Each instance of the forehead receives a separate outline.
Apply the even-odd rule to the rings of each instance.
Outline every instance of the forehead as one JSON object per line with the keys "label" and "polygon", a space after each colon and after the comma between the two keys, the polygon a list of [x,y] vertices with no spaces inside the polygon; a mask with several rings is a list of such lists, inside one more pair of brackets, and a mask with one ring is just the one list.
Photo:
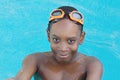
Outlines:
{"label": "forehead", "polygon": [[64,19],[56,23],[54,23],[51,27],[51,32],[52,34],[61,35],[72,35],[70,36],[75,35],[73,36],[80,34],[80,26],[79,26],[72,21],[71,21],[68,19]]}

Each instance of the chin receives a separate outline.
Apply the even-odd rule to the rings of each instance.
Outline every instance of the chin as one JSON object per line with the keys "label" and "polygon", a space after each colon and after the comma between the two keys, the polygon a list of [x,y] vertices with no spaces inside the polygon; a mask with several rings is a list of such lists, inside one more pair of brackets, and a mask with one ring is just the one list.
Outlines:
{"label": "chin", "polygon": [[60,58],[56,57],[57,62],[60,63],[64,64],[69,63],[71,62],[71,58]]}

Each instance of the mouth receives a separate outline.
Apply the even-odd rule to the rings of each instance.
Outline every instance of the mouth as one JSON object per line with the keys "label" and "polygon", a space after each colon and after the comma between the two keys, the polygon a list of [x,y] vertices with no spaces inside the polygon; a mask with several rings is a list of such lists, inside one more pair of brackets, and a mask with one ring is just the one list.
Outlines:
{"label": "mouth", "polygon": [[68,58],[70,56],[67,54],[58,54],[56,55],[60,58]]}

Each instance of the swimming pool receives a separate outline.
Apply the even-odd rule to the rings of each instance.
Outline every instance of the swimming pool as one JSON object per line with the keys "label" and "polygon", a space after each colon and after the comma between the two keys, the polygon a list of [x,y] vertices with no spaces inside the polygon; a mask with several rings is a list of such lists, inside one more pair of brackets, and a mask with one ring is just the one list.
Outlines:
{"label": "swimming pool", "polygon": [[69,5],[73,6],[83,13],[84,15],[85,21],[84,30],[86,33],[86,35],[84,43],[79,47],[79,51],[87,55],[91,55],[95,56],[103,63],[104,69],[102,80],[120,80],[120,74],[119,70],[120,66],[120,37],[120,25],[119,27],[120,19],[120,11],[119,0],[93,0],[89,1],[81,0],[64,0],[64,3],[60,0],[46,0],[42,1],[38,0],[18,0],[20,1],[14,0],[1,0],[0,3],[0,79],[3,80],[7,78],[15,76],[21,67],[22,63],[22,61],[25,57],[27,55],[36,52],[50,51],[49,43],[47,39],[46,30],[49,18],[49,14],[51,10],[60,6],[65,5]]}

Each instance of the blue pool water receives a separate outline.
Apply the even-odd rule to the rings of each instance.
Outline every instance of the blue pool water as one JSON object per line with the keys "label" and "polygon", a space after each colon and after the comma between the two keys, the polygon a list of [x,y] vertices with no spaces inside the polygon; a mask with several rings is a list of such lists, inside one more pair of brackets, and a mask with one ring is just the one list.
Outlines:
{"label": "blue pool water", "polygon": [[119,27],[120,21],[120,5],[119,7],[120,0],[62,0],[64,1],[58,0],[0,0],[0,80],[3,80],[10,77],[14,77],[16,74],[20,69],[21,68],[23,59],[29,54],[36,52],[50,51],[50,45],[47,39],[46,30],[49,18],[49,14],[51,10],[60,6],[65,5],[69,5],[73,6],[83,13],[85,19],[84,30],[86,33],[86,35],[84,43],[79,47],[79,51],[85,54],[90,56],[92,55],[96,57],[103,63],[104,69],[102,80],[120,80],[120,71],[119,73],[120,67],[120,25]]}

